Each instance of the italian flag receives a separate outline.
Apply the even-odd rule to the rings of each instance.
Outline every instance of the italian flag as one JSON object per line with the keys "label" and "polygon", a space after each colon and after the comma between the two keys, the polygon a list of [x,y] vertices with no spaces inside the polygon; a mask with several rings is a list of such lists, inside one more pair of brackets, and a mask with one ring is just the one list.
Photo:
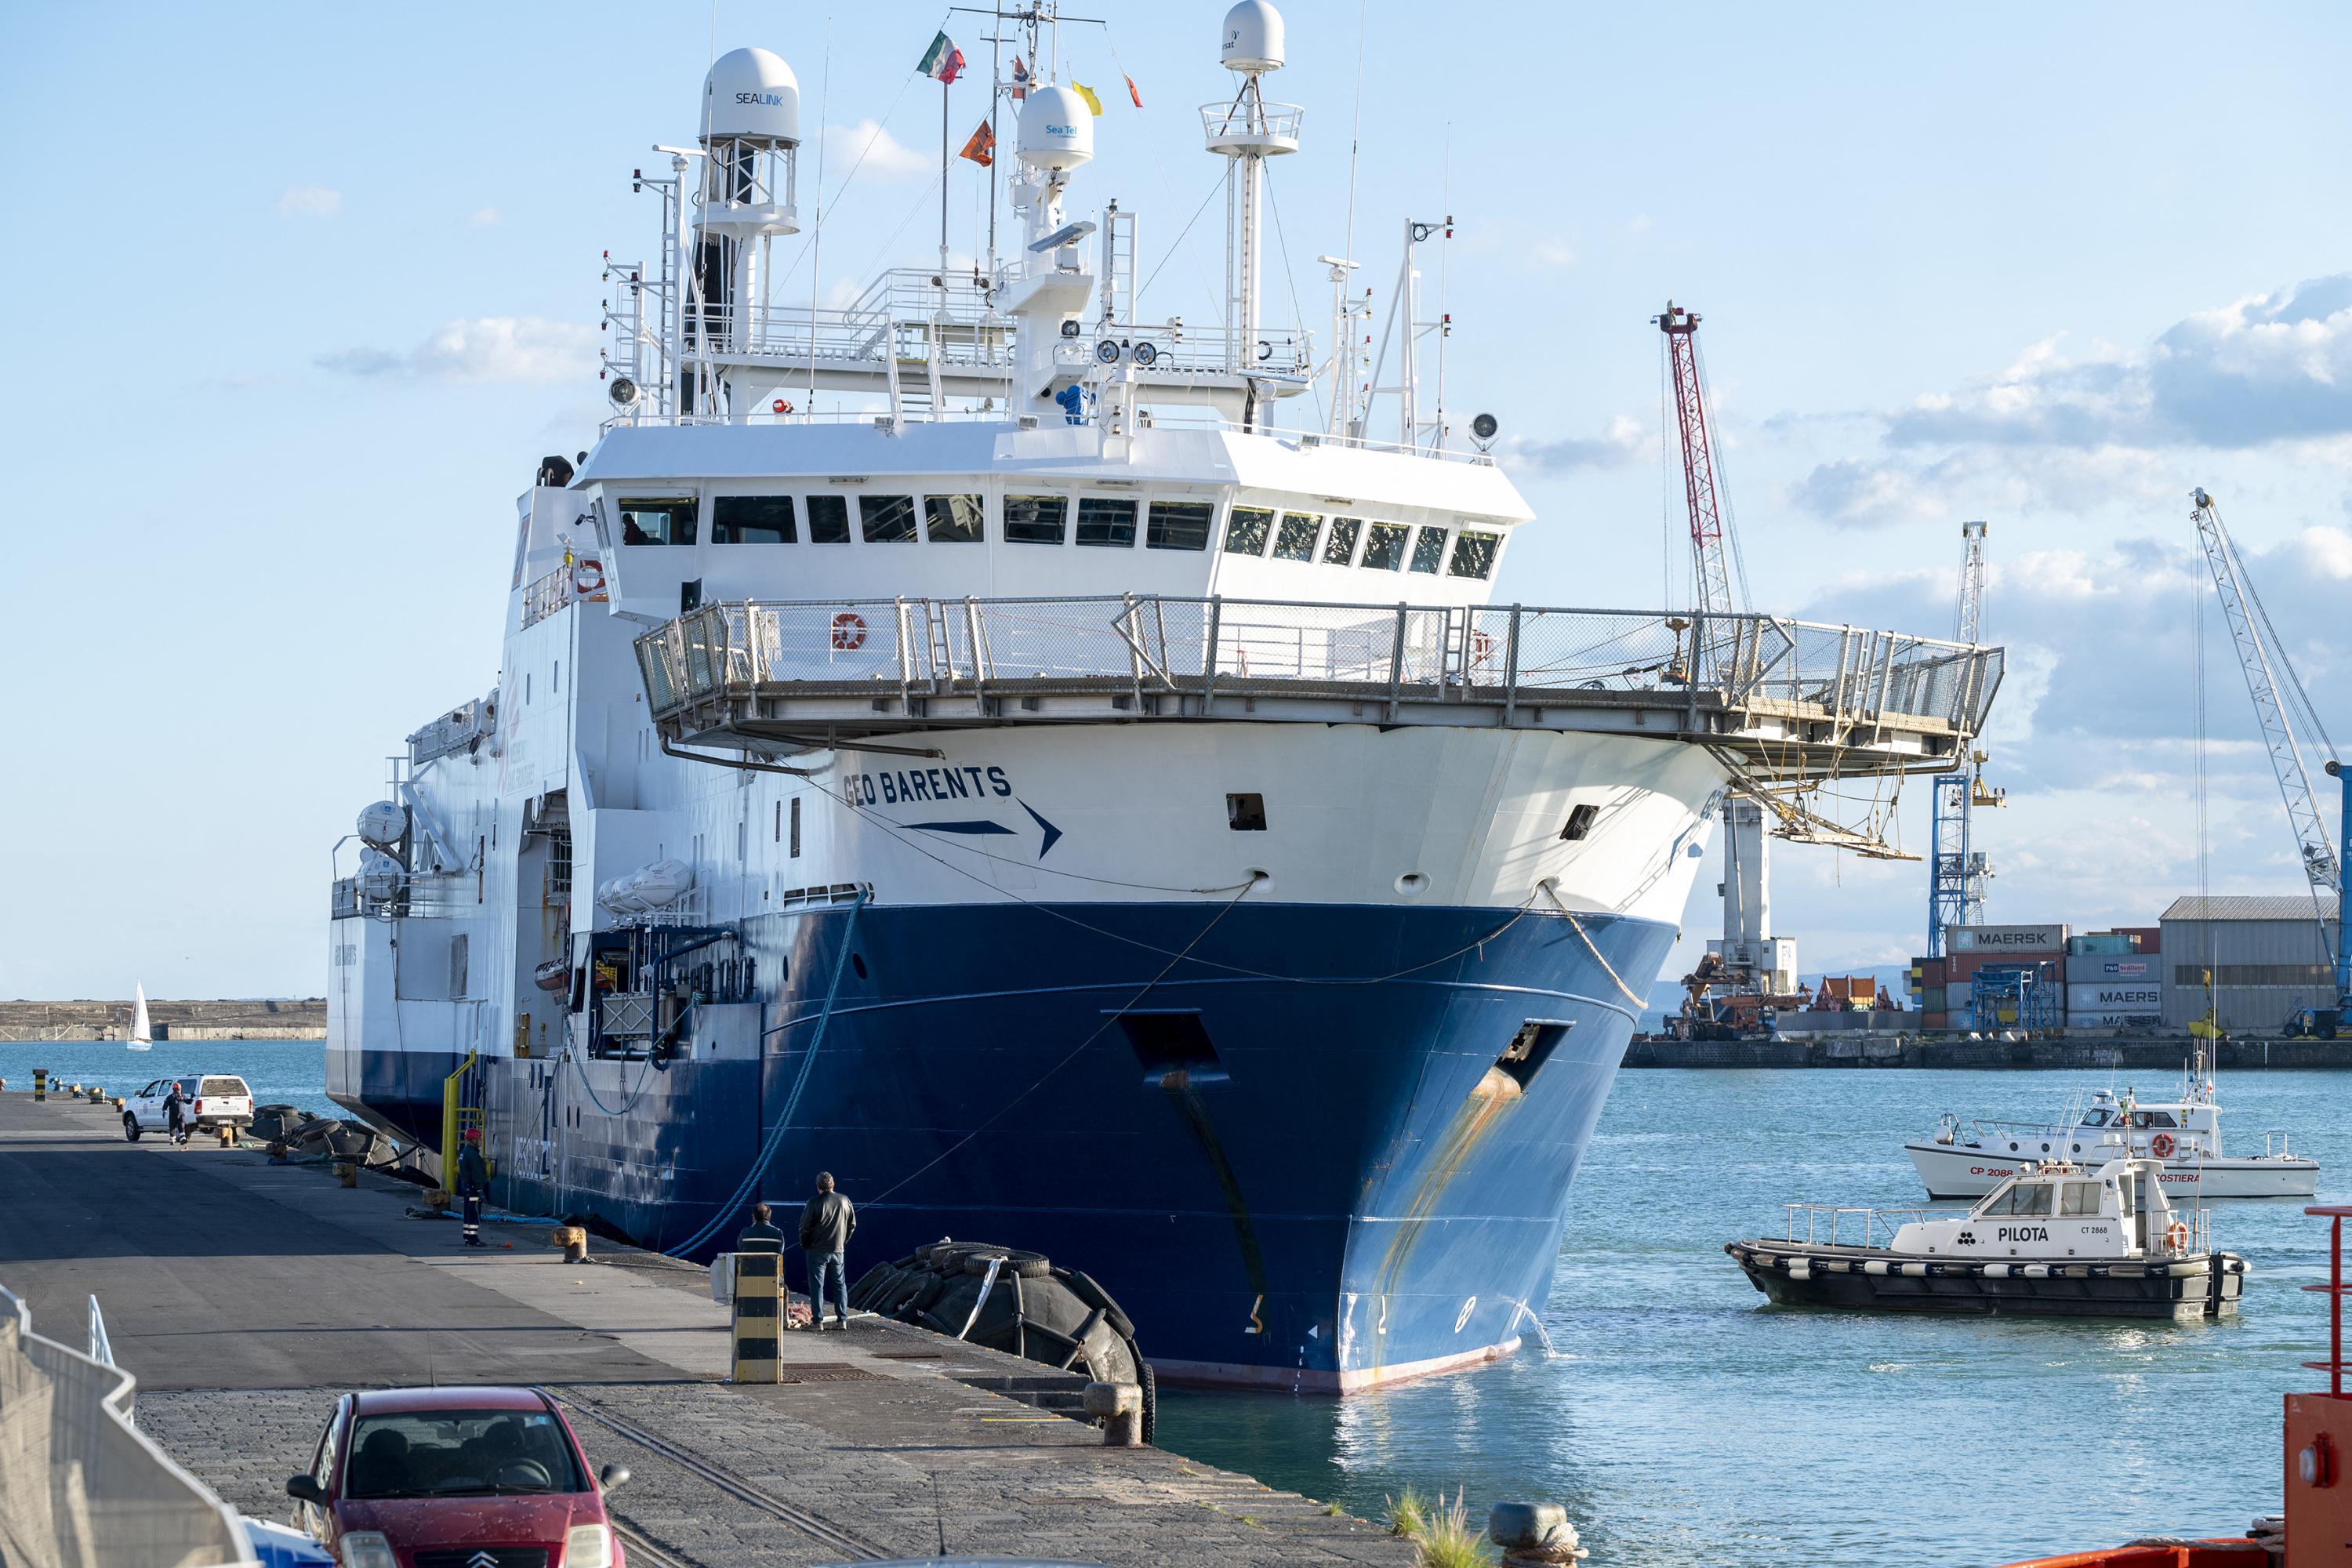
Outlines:
{"label": "italian flag", "polygon": [[964,68],[967,63],[964,57],[946,33],[942,31],[936,36],[918,67],[919,72],[944,84],[952,83]]}

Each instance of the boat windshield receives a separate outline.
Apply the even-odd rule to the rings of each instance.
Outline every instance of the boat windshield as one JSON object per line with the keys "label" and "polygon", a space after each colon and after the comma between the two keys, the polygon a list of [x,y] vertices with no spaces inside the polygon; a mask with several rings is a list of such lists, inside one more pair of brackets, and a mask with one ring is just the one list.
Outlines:
{"label": "boat windshield", "polygon": [[2084,1116],[2081,1124],[2085,1127],[2099,1127],[2106,1125],[2109,1120],[2110,1112],[2105,1109],[2094,1109]]}
{"label": "boat windshield", "polygon": [[2018,1183],[2004,1191],[1996,1193],[1978,1213],[1981,1215],[2048,1215],[2052,1213],[2053,1188],[2051,1183]]}

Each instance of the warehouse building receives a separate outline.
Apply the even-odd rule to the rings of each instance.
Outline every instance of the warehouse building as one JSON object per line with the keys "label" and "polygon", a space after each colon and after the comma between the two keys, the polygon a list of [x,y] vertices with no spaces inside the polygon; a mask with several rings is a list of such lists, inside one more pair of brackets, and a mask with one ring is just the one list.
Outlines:
{"label": "warehouse building", "polygon": [[2320,926],[2309,896],[2233,896],[2180,897],[2161,915],[2161,952],[2165,975],[2163,1021],[2168,1027],[2184,1028],[2206,1011],[2206,975],[2210,972],[2218,1022],[2224,1030],[2243,1034],[2275,1032],[2299,1008],[2334,1006],[2336,998],[2331,961],[2336,941],[2336,921],[2331,918]]}

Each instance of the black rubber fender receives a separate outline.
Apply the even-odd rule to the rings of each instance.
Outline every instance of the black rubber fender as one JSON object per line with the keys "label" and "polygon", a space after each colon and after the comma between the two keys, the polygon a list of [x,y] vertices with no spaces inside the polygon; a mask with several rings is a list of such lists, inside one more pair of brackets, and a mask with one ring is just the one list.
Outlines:
{"label": "black rubber fender", "polygon": [[1135,1325],[1105,1290],[1084,1271],[1076,1269],[1055,1269],[1054,1273],[1087,1308],[1104,1308],[1106,1323],[1122,1339],[1135,1339]]}
{"label": "black rubber fender", "polygon": [[1043,1254],[1013,1248],[979,1250],[965,1256],[962,1260],[962,1269],[965,1274],[975,1277],[985,1276],[995,1258],[1002,1258],[1005,1260],[999,1269],[1000,1276],[1009,1272],[1025,1279],[1045,1278],[1053,1272],[1049,1259]]}
{"label": "black rubber fender", "polygon": [[1139,1362],[1139,1380],[1141,1395],[1141,1438],[1146,1445],[1154,1444],[1156,1435],[1156,1376],[1149,1362]]}

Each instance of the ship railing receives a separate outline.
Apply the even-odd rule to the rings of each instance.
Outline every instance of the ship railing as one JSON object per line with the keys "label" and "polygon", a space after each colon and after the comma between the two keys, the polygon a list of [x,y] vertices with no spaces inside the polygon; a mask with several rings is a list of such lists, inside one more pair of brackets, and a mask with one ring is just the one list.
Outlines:
{"label": "ship railing", "polygon": [[2263,1132],[2263,1158],[2293,1159],[2289,1133],[2284,1130],[2266,1130]]}
{"label": "ship railing", "polygon": [[641,673],[656,720],[714,698],[1003,696],[1124,689],[1134,702],[1172,695],[1208,703],[1219,696],[1320,696],[1375,704],[1391,715],[1404,702],[1499,704],[1508,724],[1518,708],[1594,706],[1684,709],[1685,728],[1700,729],[1699,713],[1735,710],[1809,722],[1832,745],[1874,744],[1888,727],[1958,738],[1977,732],[2000,675],[2002,650],[1754,615],[1729,616],[1724,661],[1694,660],[1693,618],[1666,613],[1521,606],[1423,606],[1127,595],[1116,598],[907,599],[712,604],[637,638]]}
{"label": "ship railing", "polygon": [[444,755],[467,751],[495,731],[495,703],[488,697],[471,700],[426,724],[407,737],[412,769]]}
{"label": "ship railing", "polygon": [[572,565],[564,564],[533,580],[525,586],[520,627],[528,628],[571,604],[574,598],[574,574]]}
{"label": "ship railing", "polygon": [[1296,142],[1301,132],[1305,110],[1301,106],[1240,97],[1212,101],[1199,106],[1204,133],[1213,145],[1221,141],[1279,138]]}
{"label": "ship railing", "polygon": [[1890,1244],[1901,1226],[1923,1220],[1964,1218],[1969,1210],[1919,1207],[1885,1208],[1871,1206],[1787,1203],[1787,1221],[1783,1238],[1790,1243],[1811,1246],[1883,1247]]}

